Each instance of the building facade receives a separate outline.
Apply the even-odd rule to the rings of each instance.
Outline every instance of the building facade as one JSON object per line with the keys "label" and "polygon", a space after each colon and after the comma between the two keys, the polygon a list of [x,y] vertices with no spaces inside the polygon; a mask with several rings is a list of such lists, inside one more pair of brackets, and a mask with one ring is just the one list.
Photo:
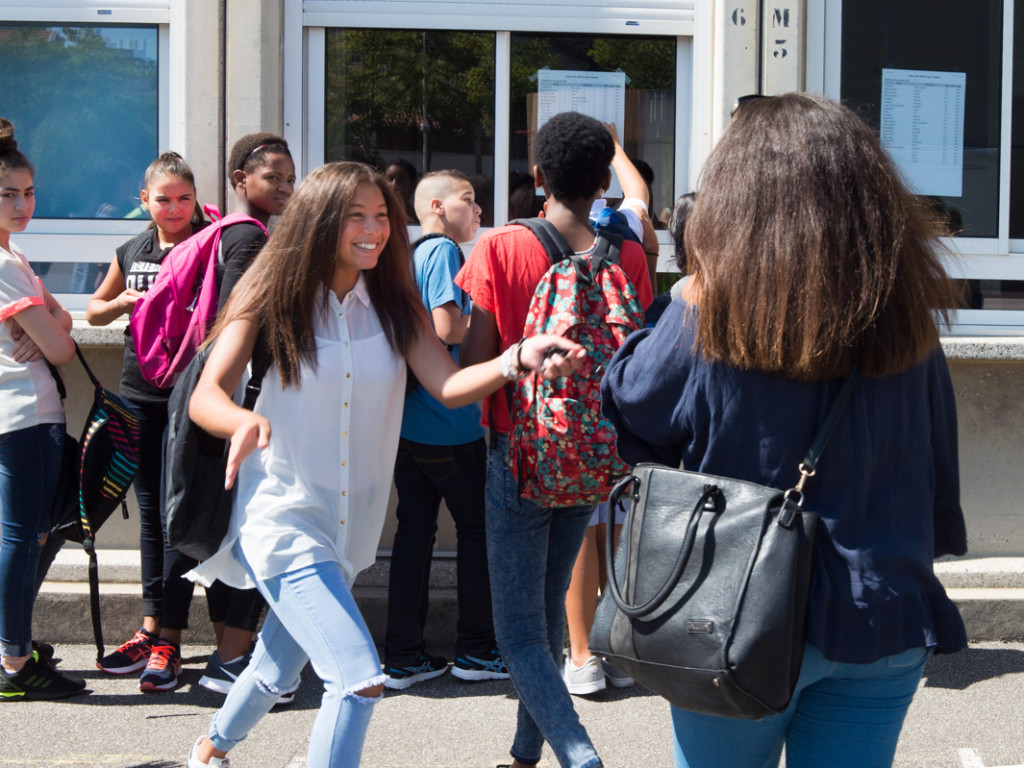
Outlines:
{"label": "building facade", "polygon": [[[196,171],[199,199],[225,208],[224,161],[233,141],[247,132],[272,129],[289,139],[300,177],[325,161],[354,158],[411,174],[453,166],[469,174],[477,189],[487,227],[502,224],[530,204],[531,135],[549,114],[572,106],[615,123],[627,152],[650,166],[654,214],[670,209],[676,196],[697,186],[701,165],[726,124],[735,99],[744,95],[804,89],[843,99],[876,127],[913,188],[948,218],[949,271],[968,283],[969,306],[960,309],[945,343],[953,362],[961,413],[964,488],[974,552],[1024,554],[1019,498],[1024,497],[1021,429],[1024,356],[1015,338],[1024,334],[1024,142],[1024,3],[1018,16],[1012,0],[654,0],[106,0],[0,0],[0,114],[15,122],[21,147],[37,166],[38,211],[29,231],[17,239],[49,287],[70,309],[81,310],[104,273],[116,246],[145,226],[137,189],[148,161],[167,148],[181,152]],[[117,356],[117,337],[93,335],[89,340]],[[670,272],[671,249],[663,229],[660,268]]]}

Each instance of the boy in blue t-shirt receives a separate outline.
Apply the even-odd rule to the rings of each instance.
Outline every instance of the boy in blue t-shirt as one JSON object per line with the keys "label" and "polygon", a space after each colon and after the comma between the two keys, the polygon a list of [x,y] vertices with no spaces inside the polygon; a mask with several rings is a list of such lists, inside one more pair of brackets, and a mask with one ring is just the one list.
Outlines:
{"label": "boy in blue t-shirt", "polygon": [[[478,405],[449,410],[419,386],[414,386],[406,397],[394,479],[398,495],[397,528],[392,549],[384,656],[385,686],[398,690],[445,673],[448,660],[426,655],[423,634],[428,605],[428,583],[440,501],[444,500],[455,522],[457,537],[457,577],[458,617],[456,651],[452,674],[464,680],[504,679],[509,676],[494,640],[484,526],[484,494],[486,470],[486,450]],[[447,170],[426,174],[415,190],[415,209],[424,234],[414,245],[413,259],[417,284],[438,336],[458,362],[458,347],[469,325],[470,299],[453,281],[465,258],[457,243],[472,241],[480,225],[480,211],[469,179],[459,171]]]}

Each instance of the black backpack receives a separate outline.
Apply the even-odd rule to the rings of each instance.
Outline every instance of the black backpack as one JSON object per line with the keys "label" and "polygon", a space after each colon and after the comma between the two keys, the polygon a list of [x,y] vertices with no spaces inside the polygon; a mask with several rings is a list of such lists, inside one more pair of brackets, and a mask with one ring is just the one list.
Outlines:
{"label": "black backpack", "polygon": [[[196,425],[189,416],[189,403],[213,345],[201,349],[179,376],[168,403],[168,425],[163,458],[163,499],[168,543],[186,555],[200,561],[207,559],[218,550],[228,529],[232,508],[233,492],[224,489],[228,441],[215,437]],[[260,392],[263,377],[269,365],[261,335],[257,341],[252,364],[252,376],[246,386],[242,406],[251,411]]]}

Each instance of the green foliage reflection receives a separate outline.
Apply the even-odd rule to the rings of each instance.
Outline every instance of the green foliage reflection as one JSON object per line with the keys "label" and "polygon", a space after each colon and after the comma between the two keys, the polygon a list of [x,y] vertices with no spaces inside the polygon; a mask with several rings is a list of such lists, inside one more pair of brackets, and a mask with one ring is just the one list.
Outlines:
{"label": "green foliage reflection", "polygon": [[[494,116],[494,33],[361,29],[333,29],[327,31],[326,142],[328,159],[357,159],[380,165],[396,152],[411,153],[417,166],[423,165],[419,158],[426,156],[429,171],[429,156],[435,152],[474,153],[478,167],[483,156],[493,156]],[[477,167],[463,170],[479,172],[490,170]]]}
{"label": "green foliage reflection", "polygon": [[122,217],[134,208],[139,182],[147,165],[157,153],[158,129],[157,33],[155,27],[53,27],[13,24],[0,26],[0,113],[15,125],[19,147],[36,166],[37,217]]}

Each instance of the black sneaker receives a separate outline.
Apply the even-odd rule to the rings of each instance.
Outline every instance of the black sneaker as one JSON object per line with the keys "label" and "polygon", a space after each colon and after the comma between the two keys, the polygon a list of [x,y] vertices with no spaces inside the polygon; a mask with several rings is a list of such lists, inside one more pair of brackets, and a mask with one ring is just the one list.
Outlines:
{"label": "black sneaker", "polygon": [[32,649],[37,655],[39,662],[50,666],[54,667],[62,660],[59,658],[55,658],[55,651],[53,646],[47,643],[40,641],[32,640],[31,645]]}
{"label": "black sneaker", "polygon": [[414,684],[443,675],[447,671],[448,665],[447,660],[442,657],[431,657],[422,652],[417,659],[405,665],[385,664],[383,669],[387,677],[384,684],[390,690],[403,690]]}
{"label": "black sneaker", "polygon": [[496,648],[489,652],[471,654],[467,653],[459,655],[454,662],[452,669],[452,675],[459,679],[467,681],[496,680],[508,679],[510,675],[501,655]]}
{"label": "black sneaker", "polygon": [[77,695],[85,692],[86,684],[84,680],[66,675],[39,661],[38,655],[35,652],[20,671],[13,675],[0,668],[0,701],[49,700],[64,698]]}

